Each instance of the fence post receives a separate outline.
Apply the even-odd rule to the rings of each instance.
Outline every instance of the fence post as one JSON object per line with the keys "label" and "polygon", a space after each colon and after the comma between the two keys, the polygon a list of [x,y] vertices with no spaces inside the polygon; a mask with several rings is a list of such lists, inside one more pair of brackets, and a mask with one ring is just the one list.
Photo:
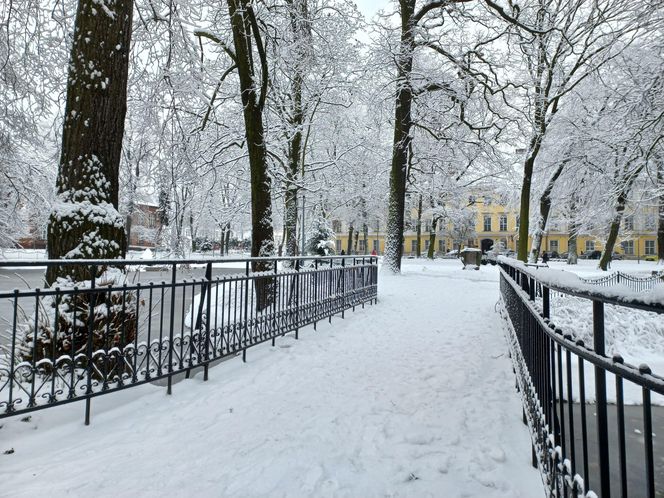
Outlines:
{"label": "fence post", "polygon": [[169,343],[168,359],[169,365],[168,369],[169,375],[168,374],[167,392],[168,396],[172,394],[172,384],[173,362],[174,334],[175,301],[176,287],[176,272],[177,266],[174,262],[172,266],[171,291],[171,301],[170,320]]}
{"label": "fence post", "polygon": [[536,283],[534,277],[530,277],[528,280],[528,287],[529,297],[531,301],[535,301],[536,297]]}
{"label": "fence post", "polygon": [[[204,381],[208,381],[209,361],[210,330],[211,316],[211,302],[212,294],[211,296],[212,278],[212,263],[208,262],[206,266],[206,272],[205,277],[207,280],[207,299],[206,316],[205,339],[205,352],[204,375]],[[216,314],[216,303],[215,305],[215,316]]]}
{"label": "fence post", "polygon": [[550,317],[550,289],[543,285],[542,288],[542,298],[543,306],[542,304],[543,316],[544,318],[549,319]]}
{"label": "fence post", "polygon": [[301,280],[300,265],[300,261],[301,260],[297,259],[295,264],[296,276],[295,302],[296,310],[296,316],[295,339],[298,340],[299,338],[299,334],[300,312],[300,294]]}
{"label": "fence post", "polygon": [[[92,393],[92,384],[93,364],[92,357],[94,326],[94,313],[96,298],[95,287],[96,289],[96,276],[97,270],[96,265],[91,265],[91,276],[90,295],[88,317],[88,334],[86,351],[87,361],[87,383],[86,394],[85,417],[85,426],[89,425],[90,423],[91,400],[90,396]],[[74,362],[74,353],[72,350],[72,359]]]}
{"label": "fence post", "polygon": [[342,311],[341,315],[343,320],[345,317],[345,312],[346,298],[345,287],[346,275],[345,266],[346,258],[342,258],[342,268],[341,272],[342,280]]}
{"label": "fence post", "polygon": [[273,325],[271,345],[274,347],[275,345],[276,336],[278,319],[277,320],[278,306],[278,286],[279,284],[277,275],[278,273],[278,261],[274,259],[274,273],[273,298],[272,309],[273,307],[272,320]]}
{"label": "fence post", "polygon": [[[249,278],[249,261],[247,261],[245,265],[245,275],[246,277],[244,311],[243,332],[242,347],[243,345],[242,361],[246,363],[246,353],[247,349],[246,345],[247,337],[247,327],[248,305],[248,298],[249,286],[250,282],[248,276]],[[258,291],[257,294],[258,297]]]}
{"label": "fence post", "polygon": [[[597,419],[598,448],[600,489],[602,498],[610,498],[610,479],[609,456],[608,426],[607,407],[606,380],[606,371],[600,366],[595,366],[595,387]],[[593,339],[594,351],[599,355],[605,356],[604,317],[604,302],[593,300]]]}
{"label": "fence post", "polygon": [[315,270],[314,275],[314,302],[315,300],[314,316],[315,318],[313,326],[315,332],[317,329],[317,320],[319,312],[319,297],[320,295],[318,285],[318,266],[319,260],[315,258],[314,263]]}
{"label": "fence post", "polygon": [[327,288],[327,293],[330,300],[330,306],[328,318],[328,323],[332,324],[331,323],[332,313],[333,301],[332,301],[334,281],[334,259],[330,257],[330,270]]}

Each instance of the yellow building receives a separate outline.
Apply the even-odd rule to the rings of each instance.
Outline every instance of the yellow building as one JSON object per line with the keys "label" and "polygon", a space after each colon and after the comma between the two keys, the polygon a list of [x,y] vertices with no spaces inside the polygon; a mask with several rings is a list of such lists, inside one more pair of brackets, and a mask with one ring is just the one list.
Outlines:
{"label": "yellow building", "polygon": [[[465,240],[453,240],[451,226],[443,224],[437,230],[435,254],[439,256],[459,247],[475,247],[486,251],[496,244],[508,250],[516,251],[518,239],[518,211],[498,202],[493,197],[469,198],[469,203],[475,212],[475,228]],[[615,251],[628,259],[655,259],[657,254],[657,208],[647,207],[625,215]],[[366,249],[361,223],[355,223],[352,250],[353,254],[368,254],[374,250],[379,254],[383,254],[385,247],[385,229],[379,225],[369,226]],[[561,254],[568,251],[569,234],[567,224],[553,218],[549,222],[542,243],[542,251]],[[580,254],[604,249],[604,240],[599,233],[607,231],[608,227],[602,226],[587,233],[580,233],[577,238],[577,250]],[[404,256],[410,257],[416,255],[417,236],[414,228],[417,216],[416,209],[410,213],[409,227],[404,233]],[[332,223],[337,238],[336,243],[337,255],[342,249],[348,254],[348,224],[335,218]],[[422,217],[421,254],[426,257],[429,245],[429,230],[431,221]]]}

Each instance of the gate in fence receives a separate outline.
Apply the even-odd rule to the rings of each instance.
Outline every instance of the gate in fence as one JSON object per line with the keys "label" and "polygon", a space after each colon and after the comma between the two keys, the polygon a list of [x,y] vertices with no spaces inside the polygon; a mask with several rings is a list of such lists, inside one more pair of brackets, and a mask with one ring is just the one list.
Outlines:
{"label": "gate in fence", "polygon": [[[0,302],[9,303],[1,309],[0,356],[0,418],[80,400],[86,400],[85,419],[89,423],[91,398],[160,379],[167,379],[167,391],[171,393],[174,375],[202,367],[206,381],[210,363],[240,353],[245,361],[247,349],[293,331],[298,336],[299,328],[333,316],[350,308],[377,301],[377,257],[342,256],[338,257],[221,259],[217,260],[117,260],[21,261],[0,263],[0,271],[15,271],[56,265],[85,267],[91,280],[74,284],[64,280],[51,287],[0,292]],[[269,271],[251,272],[251,264],[259,263]]]}
{"label": "gate in fence", "polygon": [[[600,286],[595,290],[565,285],[545,271],[531,269],[520,263],[502,259],[500,265],[501,312],[507,323],[509,345],[519,388],[524,402],[524,422],[529,425],[533,438],[533,465],[539,466],[550,494],[554,496],[598,496],[605,498],[612,496],[661,496],[664,491],[664,446],[656,440],[664,434],[664,409],[653,405],[653,397],[664,395],[664,378],[654,375],[647,365],[636,366],[628,364],[618,355],[607,357],[605,350],[605,334],[604,307],[608,304],[660,314],[664,313],[664,305],[635,294],[621,296]],[[592,308],[593,344],[587,344],[573,337],[571,330],[561,330],[551,320],[551,291],[588,300]]]}

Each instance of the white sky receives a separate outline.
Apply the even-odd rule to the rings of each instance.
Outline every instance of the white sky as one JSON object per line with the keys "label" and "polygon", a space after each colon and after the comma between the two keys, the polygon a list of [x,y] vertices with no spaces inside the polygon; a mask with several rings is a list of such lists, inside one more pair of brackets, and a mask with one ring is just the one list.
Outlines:
{"label": "white sky", "polygon": [[355,0],[356,3],[359,9],[365,16],[367,20],[369,20],[381,9],[385,8],[390,3],[389,0]]}

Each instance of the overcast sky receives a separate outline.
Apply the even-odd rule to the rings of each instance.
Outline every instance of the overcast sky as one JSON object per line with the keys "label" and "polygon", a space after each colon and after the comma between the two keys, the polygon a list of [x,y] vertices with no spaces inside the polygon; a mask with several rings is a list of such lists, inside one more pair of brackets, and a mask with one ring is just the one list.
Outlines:
{"label": "overcast sky", "polygon": [[389,0],[355,0],[356,3],[359,9],[365,16],[367,20],[370,20],[377,11],[384,8],[389,4]]}

